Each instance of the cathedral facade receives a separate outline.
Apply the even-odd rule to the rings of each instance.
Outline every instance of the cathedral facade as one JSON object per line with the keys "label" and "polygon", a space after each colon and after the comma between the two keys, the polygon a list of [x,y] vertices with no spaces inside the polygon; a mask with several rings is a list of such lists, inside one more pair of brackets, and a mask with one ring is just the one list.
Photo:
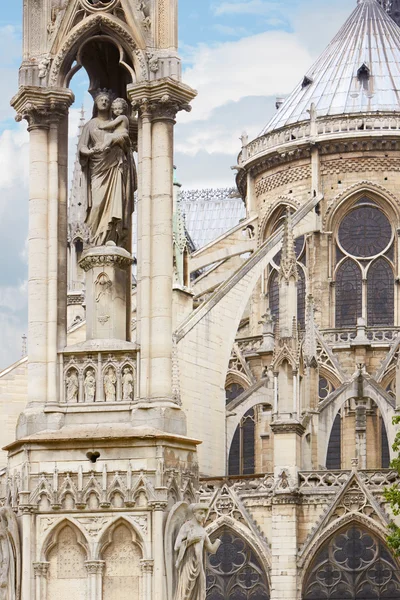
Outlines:
{"label": "cathedral facade", "polygon": [[[27,120],[30,138],[29,262],[29,355],[0,373],[0,410],[3,417],[0,526],[1,596],[6,600],[176,600],[400,600],[400,562],[387,545],[388,524],[399,519],[384,500],[384,488],[399,483],[398,472],[390,467],[397,430],[392,421],[400,409],[400,33],[396,1],[359,0],[347,21],[286,100],[277,102],[277,112],[254,141],[243,134],[236,167],[236,189],[183,192],[173,168],[174,123],[197,94],[182,82],[177,42],[177,0],[26,0],[24,7],[24,51],[18,92],[12,101],[18,118]],[[72,191],[68,193],[68,110],[74,100],[69,84],[80,68],[87,70],[93,102],[93,118],[81,120]]]}

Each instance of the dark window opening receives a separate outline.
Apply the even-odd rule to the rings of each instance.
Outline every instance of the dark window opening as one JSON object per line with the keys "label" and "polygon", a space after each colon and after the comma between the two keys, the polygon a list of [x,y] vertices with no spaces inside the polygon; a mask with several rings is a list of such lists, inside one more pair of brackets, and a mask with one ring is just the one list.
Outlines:
{"label": "dark window opening", "polygon": [[254,409],[249,409],[242,418],[239,425],[236,430],[233,438],[229,454],[228,469],[229,475],[243,475],[254,474],[255,470],[255,413]]}
{"label": "dark window opening", "polygon": [[338,413],[334,421],[329,441],[326,464],[327,469],[332,470],[341,470],[341,417],[339,413]]}
{"label": "dark window opening", "polygon": [[340,266],[337,272],[336,279],[336,327],[355,327],[357,322],[357,318],[361,317],[362,313],[362,281],[360,269],[354,261],[347,259]]}

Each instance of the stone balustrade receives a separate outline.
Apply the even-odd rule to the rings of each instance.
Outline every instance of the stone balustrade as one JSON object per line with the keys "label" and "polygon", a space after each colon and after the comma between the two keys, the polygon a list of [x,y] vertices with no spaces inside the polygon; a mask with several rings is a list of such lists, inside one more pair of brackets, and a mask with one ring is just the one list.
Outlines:
{"label": "stone balustrade", "polygon": [[353,134],[358,135],[380,133],[400,134],[400,117],[395,114],[379,115],[361,114],[359,115],[349,115],[319,119],[313,125],[308,121],[267,133],[257,138],[244,146],[238,158],[239,167],[258,155],[271,152],[283,146],[295,146],[302,142],[328,139],[340,137],[347,138]]}

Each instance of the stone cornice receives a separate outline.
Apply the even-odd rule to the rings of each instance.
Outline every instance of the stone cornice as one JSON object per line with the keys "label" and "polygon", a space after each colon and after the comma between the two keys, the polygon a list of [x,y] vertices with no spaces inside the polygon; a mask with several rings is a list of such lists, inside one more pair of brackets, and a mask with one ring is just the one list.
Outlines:
{"label": "stone cornice", "polygon": [[299,436],[303,435],[305,431],[305,427],[301,423],[297,421],[273,421],[270,426],[274,434],[281,434],[294,433]]}
{"label": "stone cornice", "polygon": [[16,121],[27,120],[29,129],[37,127],[49,127],[52,122],[56,122],[63,117],[67,115],[69,108],[75,100],[72,90],[61,88],[44,88],[33,86],[23,86],[11,100],[11,105],[17,111]]}

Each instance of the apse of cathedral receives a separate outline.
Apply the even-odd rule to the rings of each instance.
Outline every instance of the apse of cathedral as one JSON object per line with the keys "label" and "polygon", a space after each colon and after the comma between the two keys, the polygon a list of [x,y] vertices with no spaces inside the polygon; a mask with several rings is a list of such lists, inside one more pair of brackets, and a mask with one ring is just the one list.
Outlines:
{"label": "apse of cathedral", "polygon": [[[400,4],[395,0],[357,0],[347,21],[286,99],[277,101],[277,112],[252,141],[244,132],[238,152],[235,188],[187,190],[179,183],[179,164],[174,167],[174,126],[197,94],[184,83],[177,41],[178,0],[25,0],[19,89],[12,101],[18,120],[27,120],[30,142],[29,235],[29,327],[27,356],[0,373],[1,428],[0,597],[9,600],[400,600],[400,562],[387,543],[388,525],[400,522],[385,499],[385,488],[399,483],[399,474],[390,466],[397,427],[392,421],[400,409],[400,193]],[[69,85],[80,68],[87,72],[94,113],[81,116],[74,164],[68,164],[68,112],[75,99]]]}

